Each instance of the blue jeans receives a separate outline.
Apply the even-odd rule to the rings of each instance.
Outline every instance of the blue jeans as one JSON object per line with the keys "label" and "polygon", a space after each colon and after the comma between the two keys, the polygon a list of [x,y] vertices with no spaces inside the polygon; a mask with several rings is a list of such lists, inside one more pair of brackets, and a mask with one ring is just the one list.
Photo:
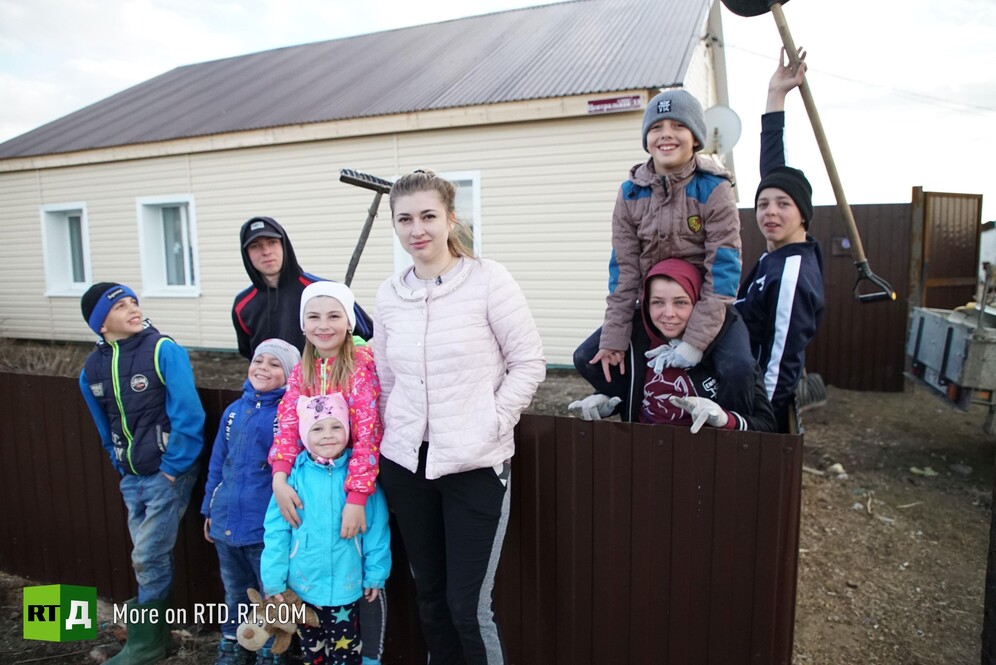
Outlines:
{"label": "blue jeans", "polygon": [[167,598],[171,590],[173,574],[173,551],[180,521],[188,505],[193,487],[198,475],[199,465],[195,464],[191,469],[177,477],[172,483],[161,473],[145,476],[125,475],[120,482],[120,488],[128,513],[128,526],[133,545],[132,562],[138,585],[138,603],[142,604]]}
{"label": "blue jeans", "polygon": [[225,602],[228,608],[228,621],[221,624],[220,628],[223,636],[235,640],[240,622],[239,617],[240,606],[247,607],[250,601],[246,592],[247,588],[254,588],[262,592],[263,588],[260,573],[260,559],[264,547],[263,543],[244,546],[231,546],[216,540],[215,545],[218,555],[221,575],[225,591]]}

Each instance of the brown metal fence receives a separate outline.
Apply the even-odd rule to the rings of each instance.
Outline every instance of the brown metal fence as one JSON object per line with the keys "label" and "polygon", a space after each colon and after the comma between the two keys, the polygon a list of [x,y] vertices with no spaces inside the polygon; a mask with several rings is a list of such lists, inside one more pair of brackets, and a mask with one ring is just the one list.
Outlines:
{"label": "brown metal fence", "polygon": [[[709,431],[692,436],[687,429],[617,423],[589,423],[567,418],[525,415],[517,429],[512,481],[512,513],[497,581],[496,608],[511,663],[765,663],[791,663],[799,530],[802,452],[802,437]],[[129,563],[130,545],[115,472],[107,461],[74,379],[0,373],[0,429],[4,434],[5,463],[0,466],[0,490],[6,516],[0,522],[0,568],[38,582],[97,586],[99,595],[120,603],[135,591]],[[201,535],[200,488],[196,489],[176,549],[175,601],[178,607],[222,600],[216,555]],[[425,660],[403,546],[395,537],[385,663],[417,663]],[[211,430],[236,392],[201,390]]]}

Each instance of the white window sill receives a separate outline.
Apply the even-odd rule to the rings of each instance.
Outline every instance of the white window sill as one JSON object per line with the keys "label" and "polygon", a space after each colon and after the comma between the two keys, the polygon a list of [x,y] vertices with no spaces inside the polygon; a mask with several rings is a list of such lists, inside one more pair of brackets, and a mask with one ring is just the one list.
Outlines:
{"label": "white window sill", "polygon": [[163,287],[159,288],[147,289],[141,292],[141,299],[150,298],[198,298],[201,296],[199,287]]}
{"label": "white window sill", "polygon": [[44,295],[46,297],[73,297],[78,298],[82,296],[91,285],[89,284],[78,285],[46,288]]}

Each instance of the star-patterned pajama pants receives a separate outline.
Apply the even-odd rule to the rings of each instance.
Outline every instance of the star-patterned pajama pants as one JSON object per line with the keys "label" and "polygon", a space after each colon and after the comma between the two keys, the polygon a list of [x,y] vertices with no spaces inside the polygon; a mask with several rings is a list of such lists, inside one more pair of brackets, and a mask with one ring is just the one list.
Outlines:
{"label": "star-patterned pajama pants", "polygon": [[319,620],[319,627],[314,627],[299,623],[297,632],[300,639],[303,663],[314,665],[361,665],[361,660],[358,615],[358,604],[362,600],[343,606],[330,606],[324,607],[314,606]]}

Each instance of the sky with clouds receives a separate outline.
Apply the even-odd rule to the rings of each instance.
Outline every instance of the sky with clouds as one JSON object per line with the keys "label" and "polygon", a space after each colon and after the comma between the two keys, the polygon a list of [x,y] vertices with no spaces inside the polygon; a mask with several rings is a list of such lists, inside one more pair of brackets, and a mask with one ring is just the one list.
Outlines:
{"label": "sky with clouds", "polygon": [[[984,194],[983,221],[996,220],[996,6],[995,0],[823,0],[792,0],[783,9],[796,42],[809,50],[809,82],[850,204],[909,202],[911,189]],[[177,66],[275,48],[538,4],[535,0],[433,0],[421,4],[400,0],[144,0],[0,0],[0,143]],[[771,15],[743,18],[722,10],[731,103],[743,122],[743,133],[733,153],[743,198],[750,198],[756,186],[759,118],[764,106],[767,81],[775,65],[780,40]],[[833,204],[833,195],[801,100],[795,94],[787,103],[787,141],[789,162],[805,170],[812,180],[816,204]]]}

